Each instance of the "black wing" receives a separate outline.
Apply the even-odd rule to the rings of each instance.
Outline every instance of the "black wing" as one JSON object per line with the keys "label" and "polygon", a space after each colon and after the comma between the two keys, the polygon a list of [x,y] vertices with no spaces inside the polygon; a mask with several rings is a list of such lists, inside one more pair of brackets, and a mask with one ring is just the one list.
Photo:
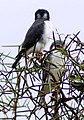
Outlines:
{"label": "black wing", "polygon": [[29,49],[35,45],[36,45],[36,44],[41,38],[43,33],[44,27],[44,20],[36,20],[32,25],[28,31],[25,38],[24,42],[22,44],[22,49],[21,50],[16,57],[16,59],[12,66],[12,68],[15,68],[17,63],[18,63],[21,58],[23,55],[25,51]]}
{"label": "black wing", "polygon": [[39,41],[42,36],[44,28],[44,20],[36,20],[32,25],[28,31],[26,35],[25,39],[22,45],[22,48],[26,48],[27,50],[32,47]]}

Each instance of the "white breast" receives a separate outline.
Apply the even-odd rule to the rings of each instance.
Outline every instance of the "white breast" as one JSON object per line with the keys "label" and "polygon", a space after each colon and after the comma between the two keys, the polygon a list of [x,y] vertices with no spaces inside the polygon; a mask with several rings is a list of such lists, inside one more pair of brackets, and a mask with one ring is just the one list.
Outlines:
{"label": "white breast", "polygon": [[52,30],[52,25],[50,21],[45,21],[44,32],[43,36],[42,36],[44,40],[45,44],[46,43],[51,39],[53,39]]}
{"label": "white breast", "polygon": [[44,32],[42,36],[40,41],[37,43],[36,48],[37,51],[43,51],[44,48],[47,48],[45,47],[46,45],[50,40],[50,38],[53,42],[52,28],[52,25],[50,21],[45,21],[44,24],[45,22],[44,27]]}
{"label": "white breast", "polygon": [[[60,78],[64,70],[64,55],[62,55],[62,53],[57,50],[53,51],[52,54],[50,55],[50,62],[55,65],[55,66],[52,65],[50,65],[50,72],[53,74],[54,77],[55,77],[56,82],[59,81]],[[49,76],[49,81],[48,82],[50,82],[51,80],[53,80],[51,76]],[[55,67],[56,66],[56,67]],[[53,85],[53,84],[52,84]]]}

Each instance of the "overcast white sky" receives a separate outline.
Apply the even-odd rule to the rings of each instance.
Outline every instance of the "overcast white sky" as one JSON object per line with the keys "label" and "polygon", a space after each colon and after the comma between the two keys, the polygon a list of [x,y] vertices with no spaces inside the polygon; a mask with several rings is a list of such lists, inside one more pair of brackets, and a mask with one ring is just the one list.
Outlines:
{"label": "overcast white sky", "polygon": [[51,17],[51,21],[54,27],[58,29],[59,33],[63,33],[65,34],[72,33],[76,33],[79,31],[81,31],[80,35],[79,35],[82,41],[84,38],[84,0],[0,0],[0,46],[8,44],[7,45],[21,44],[24,39],[26,33],[29,27],[30,27],[34,20],[34,12],[39,8],[44,8],[48,10],[49,10]]}

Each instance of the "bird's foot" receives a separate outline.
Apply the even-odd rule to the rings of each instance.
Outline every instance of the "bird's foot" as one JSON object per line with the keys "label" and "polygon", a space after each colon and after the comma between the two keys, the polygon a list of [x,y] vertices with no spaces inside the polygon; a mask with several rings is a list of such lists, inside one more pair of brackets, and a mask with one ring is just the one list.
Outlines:
{"label": "bird's foot", "polygon": [[40,63],[42,59],[42,54],[43,56],[42,52],[39,51],[37,54],[37,58]]}

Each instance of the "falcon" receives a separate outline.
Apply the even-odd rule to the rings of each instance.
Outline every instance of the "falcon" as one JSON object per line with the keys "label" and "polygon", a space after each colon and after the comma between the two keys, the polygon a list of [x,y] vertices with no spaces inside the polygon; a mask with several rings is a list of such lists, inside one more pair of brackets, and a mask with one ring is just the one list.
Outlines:
{"label": "falcon", "polygon": [[52,39],[52,26],[50,20],[50,16],[48,11],[44,9],[38,9],[35,13],[35,20],[34,22],[29,29],[25,37],[25,39],[22,44],[21,47],[21,49],[18,54],[15,58],[16,59],[12,66],[12,68],[16,68],[17,64],[22,57],[23,57],[26,51],[27,55],[31,54],[29,53],[35,53],[33,52],[37,53],[41,52],[44,47],[45,47],[46,43],[48,43],[49,40]]}

